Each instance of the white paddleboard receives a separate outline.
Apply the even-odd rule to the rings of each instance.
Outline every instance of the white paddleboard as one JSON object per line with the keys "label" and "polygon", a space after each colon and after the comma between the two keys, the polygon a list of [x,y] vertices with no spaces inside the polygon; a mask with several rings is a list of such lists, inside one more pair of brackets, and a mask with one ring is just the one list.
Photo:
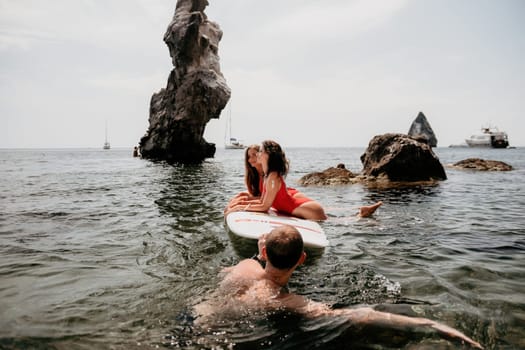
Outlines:
{"label": "white paddleboard", "polygon": [[234,235],[245,238],[257,240],[263,233],[268,233],[275,228],[284,225],[289,225],[295,227],[301,234],[303,241],[305,247],[314,248],[325,248],[329,243],[323,230],[318,222],[298,218],[289,216],[279,215],[272,212],[268,213],[239,211],[230,213],[226,216],[226,223],[228,228]]}

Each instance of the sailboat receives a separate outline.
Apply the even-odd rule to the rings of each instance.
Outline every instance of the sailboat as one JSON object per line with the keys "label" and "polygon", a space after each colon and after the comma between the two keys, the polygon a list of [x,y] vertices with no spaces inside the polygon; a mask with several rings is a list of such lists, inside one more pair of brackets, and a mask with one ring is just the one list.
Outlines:
{"label": "sailboat", "polygon": [[107,122],[106,120],[105,127],[105,141],[103,147],[104,150],[109,150],[110,148],[110,143],[108,142],[107,135]]}
{"label": "sailboat", "polygon": [[230,101],[229,112],[229,116],[227,122],[225,142],[225,149],[244,149],[245,147],[242,143],[241,141],[234,137],[232,137],[231,130],[231,124],[232,126],[231,119],[231,99]]}

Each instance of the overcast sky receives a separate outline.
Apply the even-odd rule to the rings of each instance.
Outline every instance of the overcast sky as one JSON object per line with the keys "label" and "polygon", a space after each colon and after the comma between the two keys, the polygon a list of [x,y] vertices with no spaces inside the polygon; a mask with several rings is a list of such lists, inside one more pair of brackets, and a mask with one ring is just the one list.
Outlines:
{"label": "overcast sky", "polygon": [[[525,1],[519,0],[278,0],[210,0],[205,14],[223,29],[223,38],[219,45],[222,71],[232,91],[231,108],[234,135],[248,143],[258,143],[265,139],[274,139],[286,146],[322,146],[365,147],[373,136],[389,132],[406,133],[419,111],[424,111],[437,137],[439,147],[460,143],[489,123],[507,131],[512,146],[525,146]],[[102,147],[106,122],[112,147],[134,147],[148,128],[150,95],[164,87],[172,67],[168,50],[162,38],[174,12],[176,0],[0,0],[0,148],[25,147]],[[205,138],[223,147],[229,105],[219,120],[208,122]]]}

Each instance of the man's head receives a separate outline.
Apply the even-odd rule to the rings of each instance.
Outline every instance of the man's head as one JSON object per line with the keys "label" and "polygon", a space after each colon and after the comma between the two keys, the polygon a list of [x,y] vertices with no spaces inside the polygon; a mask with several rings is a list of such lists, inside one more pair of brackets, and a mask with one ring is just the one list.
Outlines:
{"label": "man's head", "polygon": [[303,241],[301,236],[297,229],[291,226],[285,225],[274,229],[265,237],[265,251],[267,260],[276,268],[286,270],[291,268],[303,262],[306,256],[303,250]]}

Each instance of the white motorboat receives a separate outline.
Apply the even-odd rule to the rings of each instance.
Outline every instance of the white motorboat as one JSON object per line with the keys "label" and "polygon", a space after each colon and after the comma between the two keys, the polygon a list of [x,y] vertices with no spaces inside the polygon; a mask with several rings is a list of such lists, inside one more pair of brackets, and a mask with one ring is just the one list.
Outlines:
{"label": "white motorboat", "polygon": [[469,147],[484,147],[501,148],[505,148],[509,146],[508,137],[507,133],[499,130],[495,127],[483,127],[481,134],[472,135],[471,137],[465,140]]}

